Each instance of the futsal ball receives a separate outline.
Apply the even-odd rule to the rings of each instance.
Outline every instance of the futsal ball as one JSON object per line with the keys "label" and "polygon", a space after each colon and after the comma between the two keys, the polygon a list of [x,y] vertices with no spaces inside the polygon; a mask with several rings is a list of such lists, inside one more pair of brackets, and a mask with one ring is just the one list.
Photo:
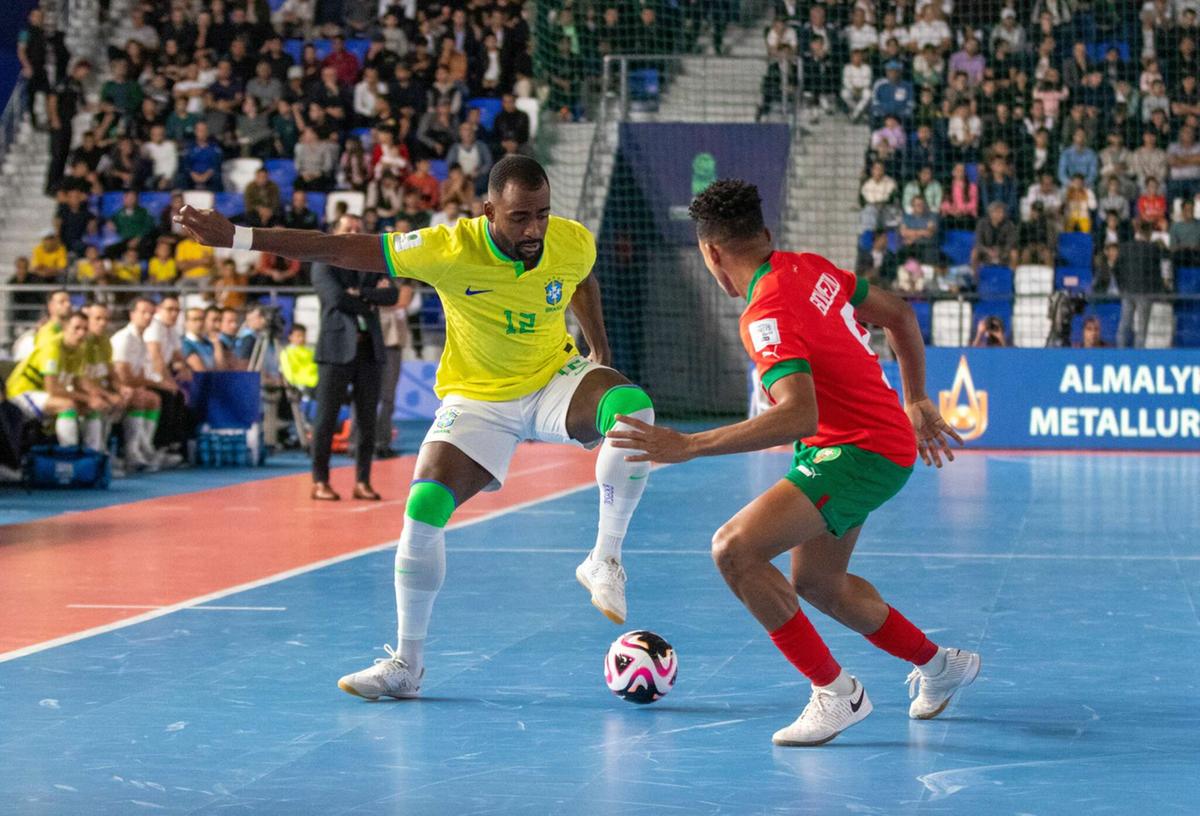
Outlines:
{"label": "futsal ball", "polygon": [[605,681],[611,691],[624,700],[639,704],[648,704],[661,698],[669,692],[675,683],[678,663],[674,649],[662,637],[649,631],[635,630],[622,635],[611,644],[605,659]]}

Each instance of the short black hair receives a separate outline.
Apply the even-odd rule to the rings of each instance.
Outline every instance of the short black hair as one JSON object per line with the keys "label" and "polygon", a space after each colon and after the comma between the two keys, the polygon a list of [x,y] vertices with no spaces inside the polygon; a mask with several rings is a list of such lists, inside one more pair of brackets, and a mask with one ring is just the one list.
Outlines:
{"label": "short black hair", "polygon": [[305,325],[297,322],[292,324],[288,334],[299,331],[306,334],[307,330]]}
{"label": "short black hair", "polygon": [[53,298],[59,293],[68,294],[69,297],[69,292],[64,288],[57,288],[46,294],[45,303],[48,307]]}
{"label": "short black hair", "polygon": [[697,235],[703,241],[718,243],[751,239],[762,233],[765,228],[759,191],[755,185],[736,179],[722,179],[713,183],[697,196],[689,207],[689,214],[696,223]]}
{"label": "short black hair", "polygon": [[549,185],[549,180],[545,170],[540,163],[530,157],[517,154],[511,154],[504,157],[494,164],[488,177],[488,190],[490,194],[501,194],[509,185],[514,183],[528,191],[540,190],[543,185]]}

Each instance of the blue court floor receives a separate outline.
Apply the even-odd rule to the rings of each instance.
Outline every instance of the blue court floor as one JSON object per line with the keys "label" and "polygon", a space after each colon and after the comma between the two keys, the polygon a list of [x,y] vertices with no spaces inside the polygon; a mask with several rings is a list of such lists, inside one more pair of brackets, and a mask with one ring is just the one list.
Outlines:
{"label": "blue court floor", "polygon": [[786,456],[759,454],[689,463],[655,472],[626,546],[631,627],[656,630],[675,645],[682,663],[674,692],[657,704],[639,708],[614,698],[603,685],[601,657],[619,630],[596,613],[572,575],[591,540],[596,505],[589,489],[451,533],[448,580],[437,605],[423,700],[369,704],[338,691],[337,676],[364,666],[394,634],[390,552],[371,553],[222,599],[232,610],[192,609],[0,664],[0,814],[608,814],[620,812],[700,814],[1193,814],[1200,811],[1200,541],[1200,457],[968,455],[943,472],[919,471],[898,499],[871,518],[853,566],[937,641],[982,651],[984,672],[941,718],[924,723],[907,720],[906,666],[820,615],[812,616],[838,658],[865,683],[876,706],[872,716],[825,747],[775,749],[769,736],[800,713],[809,690],[725,587],[707,555],[712,530],[783,471]]}

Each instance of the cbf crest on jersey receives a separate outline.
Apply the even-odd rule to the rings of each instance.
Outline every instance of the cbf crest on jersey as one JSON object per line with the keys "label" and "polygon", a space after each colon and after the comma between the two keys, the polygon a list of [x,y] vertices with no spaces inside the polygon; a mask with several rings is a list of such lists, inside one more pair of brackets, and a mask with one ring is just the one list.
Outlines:
{"label": "cbf crest on jersey", "polygon": [[552,306],[556,305],[561,301],[563,293],[563,283],[559,280],[552,280],[545,286],[546,298],[546,303]]}

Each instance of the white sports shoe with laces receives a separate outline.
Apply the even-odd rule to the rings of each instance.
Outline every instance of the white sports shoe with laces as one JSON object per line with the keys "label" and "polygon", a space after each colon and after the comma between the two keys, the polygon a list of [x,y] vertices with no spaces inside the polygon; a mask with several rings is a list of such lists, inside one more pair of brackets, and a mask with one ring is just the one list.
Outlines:
{"label": "white sports shoe with laces", "polygon": [[800,716],[790,725],[774,733],[772,740],[776,746],[796,747],[816,746],[829,742],[844,730],[866,718],[873,711],[873,706],[862,685],[855,677],[850,678],[855,682],[850,694],[840,695],[828,687],[813,687],[812,696]]}
{"label": "white sports shoe with laces", "polygon": [[576,577],[580,584],[591,593],[591,601],[608,619],[617,624],[624,624],[626,616],[626,605],[625,594],[626,574],[620,563],[614,559],[596,560],[590,555],[576,568]]}
{"label": "white sports shoe with laces", "polygon": [[978,676],[981,666],[981,657],[978,653],[952,648],[946,650],[944,667],[940,673],[930,676],[923,673],[919,667],[913,669],[907,678],[910,698],[914,698],[909,710],[909,717],[915,719],[932,719],[944,711],[957,690],[971,684]]}
{"label": "white sports shoe with laces", "polygon": [[408,665],[391,646],[385,644],[383,648],[388,655],[388,658],[377,658],[371,668],[343,676],[338,682],[338,687],[348,693],[372,701],[378,700],[382,695],[400,699],[419,697],[420,686],[424,673],[424,669],[415,675]]}

